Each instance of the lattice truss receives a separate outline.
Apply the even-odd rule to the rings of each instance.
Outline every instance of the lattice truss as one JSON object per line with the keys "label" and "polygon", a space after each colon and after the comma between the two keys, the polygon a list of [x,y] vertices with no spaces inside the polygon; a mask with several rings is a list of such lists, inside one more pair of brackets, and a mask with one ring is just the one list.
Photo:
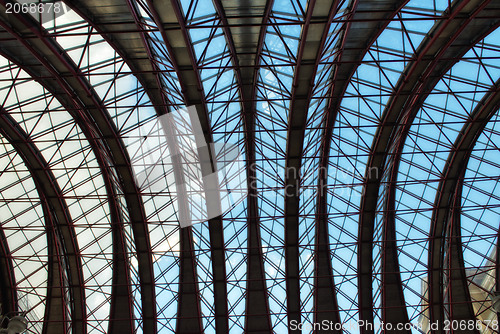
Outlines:
{"label": "lattice truss", "polygon": [[[497,313],[491,306],[495,292],[499,291],[500,147],[500,6],[495,0],[327,0],[259,0],[255,1],[153,0],[66,0],[52,5],[53,13],[37,13],[29,8],[45,8],[46,0],[0,1],[0,299],[3,314],[22,311],[29,322],[27,333],[178,333],[315,332],[314,323],[338,324],[329,333],[383,333],[382,323],[411,323],[397,333],[429,333],[432,322],[473,321],[476,333],[499,333]],[[182,194],[198,191],[192,183],[182,182],[182,171],[196,175],[189,165],[203,154],[190,146],[196,139],[213,148],[229,144],[239,151],[245,165],[247,196],[223,214],[181,229]],[[190,137],[188,124],[174,131],[188,133],[179,141],[181,149],[193,151],[186,156],[177,155],[179,148],[165,138],[159,117],[193,105],[203,138]],[[209,155],[215,169],[223,151],[212,150]],[[192,207],[201,210],[211,199],[202,195]],[[147,167],[145,156],[158,162],[154,173]],[[374,324],[373,330],[358,324]]]}

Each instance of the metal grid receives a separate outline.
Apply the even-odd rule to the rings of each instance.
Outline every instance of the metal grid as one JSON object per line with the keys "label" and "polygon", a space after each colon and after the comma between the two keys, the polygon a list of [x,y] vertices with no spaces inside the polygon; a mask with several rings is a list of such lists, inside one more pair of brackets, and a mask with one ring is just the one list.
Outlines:
{"label": "metal grid", "polygon": [[[222,0],[164,1],[67,1],[68,12],[51,20],[22,13],[6,14],[5,9],[11,1],[1,0],[1,53],[2,147],[2,196],[2,264],[12,269],[12,274],[1,274],[0,291],[4,311],[29,311],[30,332],[119,333],[124,331],[141,333],[200,332],[208,333],[293,332],[292,321],[305,323],[304,333],[314,332],[310,325],[324,319],[346,326],[333,332],[357,333],[390,332],[381,328],[356,327],[357,322],[409,322],[416,326],[406,332],[425,332],[429,321],[486,319],[491,313],[491,293],[497,290],[498,254],[498,94],[500,9],[494,1],[305,1],[285,0],[249,3]],[[159,191],[141,187],[134,178],[133,158],[144,153],[142,142],[148,122],[182,106],[196,105],[206,143],[234,143],[246,158],[249,198],[220,217],[180,230],[175,193],[175,168],[166,167]],[[163,153],[173,149],[167,142],[149,142]]]}

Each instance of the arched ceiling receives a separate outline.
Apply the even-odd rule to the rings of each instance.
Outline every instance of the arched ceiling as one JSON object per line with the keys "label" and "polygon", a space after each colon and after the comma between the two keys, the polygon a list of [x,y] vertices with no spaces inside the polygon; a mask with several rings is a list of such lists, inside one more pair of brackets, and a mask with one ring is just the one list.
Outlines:
{"label": "arched ceiling", "polygon": [[[498,186],[498,135],[500,34],[500,6],[495,0],[331,0],[211,0],[117,0],[56,2],[51,8],[63,13],[39,15],[6,11],[17,2],[0,0],[0,105],[2,201],[0,255],[4,270],[0,275],[0,289],[3,312],[26,311],[30,333],[256,333],[311,332],[311,323],[344,324],[328,330],[333,333],[416,332],[424,332],[431,322],[458,319],[484,321],[491,312],[491,294],[498,289]],[[204,143],[234,144],[244,157],[248,196],[229,211],[189,227],[179,228],[182,205],[176,192],[189,191],[171,140],[155,142],[153,150],[171,152],[171,165],[161,163],[164,175],[152,189],[137,181],[137,163],[156,118],[195,105]],[[416,327],[395,330],[356,326],[360,323],[411,323]],[[216,151],[210,152],[202,168],[215,172]],[[22,0],[30,9],[50,8]],[[474,252],[475,243],[485,249]]]}

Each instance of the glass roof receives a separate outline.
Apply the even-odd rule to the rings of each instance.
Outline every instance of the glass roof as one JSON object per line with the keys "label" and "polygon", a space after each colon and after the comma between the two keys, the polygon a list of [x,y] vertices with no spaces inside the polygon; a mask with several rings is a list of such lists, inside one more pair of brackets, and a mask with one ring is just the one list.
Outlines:
{"label": "glass roof", "polygon": [[[278,0],[234,3],[226,0],[175,0],[159,4],[148,0],[110,1],[104,4],[80,1],[58,6],[64,13],[0,16],[0,25],[6,47],[0,50],[0,245],[1,261],[13,272],[0,275],[0,296],[6,312],[26,312],[29,333],[51,333],[50,322],[59,323],[65,333],[150,332],[244,333],[250,331],[284,333],[300,318],[303,333],[314,333],[314,323],[333,318],[343,325],[342,333],[361,333],[360,321],[374,322],[376,334],[384,332],[379,323],[398,318],[412,324],[407,333],[425,333],[432,320],[454,319],[454,310],[469,304],[468,316],[483,323],[496,318],[491,306],[500,264],[497,249],[500,217],[498,99],[500,72],[500,18],[487,25],[483,19],[494,8],[464,5],[462,0],[419,0],[384,2],[353,0],[334,1]],[[248,195],[220,215],[182,228],[184,208],[208,212],[213,199],[208,189],[207,163],[219,179],[227,147],[235,147],[244,161]],[[463,273],[464,302],[456,302],[455,272]],[[194,106],[192,119],[180,119],[177,109]],[[172,130],[160,117],[168,112],[180,126]],[[319,249],[328,249],[326,268],[321,268]],[[194,202],[182,203],[185,194],[198,194]],[[444,270],[436,280],[433,269],[439,262]],[[29,0],[26,8],[47,8]],[[253,303],[264,308],[249,315]],[[168,132],[179,138],[179,147],[169,137]],[[387,291],[398,291],[392,301]],[[198,183],[186,182],[190,174]],[[191,168],[200,161],[200,172]]]}

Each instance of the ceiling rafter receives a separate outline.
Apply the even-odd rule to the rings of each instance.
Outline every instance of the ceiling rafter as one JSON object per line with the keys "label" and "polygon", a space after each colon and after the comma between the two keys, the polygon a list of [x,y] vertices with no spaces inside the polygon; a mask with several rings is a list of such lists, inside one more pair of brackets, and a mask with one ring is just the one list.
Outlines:
{"label": "ceiling rafter", "polygon": [[[461,227],[461,216],[460,203],[462,196],[462,186],[457,186],[455,190],[453,203],[449,206],[450,210],[446,225],[448,229],[446,238],[447,240],[446,249],[441,254],[447,257],[441,268],[444,268],[443,281],[447,283],[447,296],[448,298],[446,311],[451,315],[448,319],[466,322],[467,321],[475,321],[477,320],[475,315],[470,293],[465,267],[463,248],[460,231]],[[474,327],[473,331],[469,329],[471,333],[476,334],[480,333],[478,329]]]}
{"label": "ceiling rafter", "polygon": [[[201,316],[201,307],[196,266],[196,258],[194,252],[194,248],[192,227],[187,227],[180,230],[180,265],[179,282],[176,331],[181,332],[185,332],[194,331],[201,332],[203,327]],[[176,59],[176,54],[171,42],[171,33],[164,29],[164,18],[161,11],[157,7],[152,1],[147,0],[147,2],[153,18],[160,32],[167,49],[172,58],[172,62],[180,84],[185,102],[188,107],[193,103],[186,94],[187,89],[185,79],[182,75],[182,71]],[[176,17],[173,10],[170,6],[169,16],[171,20],[170,14]],[[175,40],[181,40],[182,36],[176,36]]]}
{"label": "ceiling rafter", "polygon": [[[287,304],[288,322],[294,321],[301,322],[299,246],[300,197],[301,173],[304,140],[309,108],[312,97],[316,73],[322,52],[333,17],[337,11],[339,1],[309,1],[301,35],[292,87],[290,106],[290,114],[288,127],[285,170],[285,189],[292,189],[285,197],[285,247]],[[320,279],[315,283],[326,284],[331,290],[324,297],[330,296],[335,299],[331,270],[326,279],[328,283]],[[339,322],[338,308],[329,310],[334,321]],[[336,307],[336,301],[328,300],[329,307]],[[325,13],[329,13],[329,21],[320,20],[325,16]],[[325,253],[329,262],[329,254]]]}
{"label": "ceiling rafter", "polygon": [[[212,132],[208,115],[207,104],[196,59],[180,4],[175,0],[158,3],[153,3],[148,0],[149,7],[166,45],[168,46],[184,97],[187,106],[195,106],[202,129],[204,133],[206,143],[213,143]],[[200,297],[198,291],[198,277],[196,273],[196,258],[194,254],[193,236],[191,227],[181,229],[181,264],[180,287],[177,319],[177,330],[181,332],[191,330],[202,331]],[[209,220],[210,243],[214,289],[215,326],[217,332],[224,333],[229,330],[227,298],[227,292],[225,260],[225,251],[223,234],[222,217],[219,216]],[[164,26],[169,26],[169,29],[164,29]]]}
{"label": "ceiling rafter", "polygon": [[[315,218],[316,223],[314,241],[315,254],[314,273],[314,323],[322,323],[324,320],[335,323],[342,323],[340,315],[336,292],[330,249],[327,206],[326,193],[322,188],[327,184],[319,182],[318,187],[317,196],[316,200],[317,204]],[[343,24],[342,32],[337,32],[341,41],[349,27],[353,9],[358,5],[356,0],[349,3],[351,13],[345,18],[347,20]],[[320,168],[318,175],[318,180],[326,180],[328,177],[324,168]],[[328,20],[331,24],[338,9],[331,8]],[[322,45],[323,44],[329,29],[325,27]],[[326,122],[328,118],[328,107],[322,120]],[[338,1],[334,7],[339,6]],[[337,67],[332,70],[337,72]],[[325,44],[321,47],[325,48]],[[324,129],[323,135],[326,133]],[[330,86],[329,90],[333,89]]]}
{"label": "ceiling rafter", "polygon": [[[384,221],[386,239],[384,243],[382,285],[383,296],[382,301],[384,311],[391,307],[391,312],[384,312],[383,322],[401,323],[407,321],[407,317],[398,265],[394,226],[395,183],[398,172],[398,163],[406,135],[412,122],[411,113],[415,114],[432,87],[463,54],[473,45],[472,41],[478,41],[498,24],[494,18],[495,8],[485,8],[490,1],[455,1],[452,5],[451,12],[433,28],[433,32],[421,43],[417,57],[408,65],[404,79],[399,81],[395,94],[388,103],[383,115],[382,125],[378,128],[368,163],[362,201],[360,221],[360,243],[359,256],[370,260],[361,262],[362,266],[359,270],[359,275],[364,275],[365,279],[361,279],[359,289],[363,298],[371,296],[372,252],[373,227],[375,219],[380,183],[378,176],[383,176],[384,166],[390,166],[389,194],[385,209],[388,214]],[[430,290],[431,321],[442,321],[442,301],[438,287],[432,286]],[[430,256],[439,256],[439,252],[430,248]],[[470,29],[464,29],[473,19],[474,23]],[[374,169],[379,171],[375,176],[368,172]],[[475,16],[480,14],[486,15],[474,20]],[[397,147],[395,152],[390,152],[391,148]],[[431,281],[433,272],[429,272]],[[395,143],[392,147],[388,143]],[[393,159],[386,159],[390,155]]]}
{"label": "ceiling rafter", "polygon": [[[245,144],[247,163],[246,173],[248,186],[247,205],[247,222],[248,226],[247,243],[248,254],[247,267],[247,283],[245,328],[246,332],[271,331],[271,323],[267,290],[265,276],[262,249],[262,244],[260,236],[259,218],[257,198],[257,190],[252,181],[256,178],[254,165],[255,161],[255,117],[256,85],[258,74],[258,66],[261,55],[268,22],[274,0],[255,2],[241,10],[254,13],[258,17],[246,18],[247,24],[260,26],[258,31],[253,31],[249,34],[234,26],[234,18],[230,25],[226,10],[231,10],[231,3],[226,0],[215,0],[214,3],[221,22],[232,57],[232,61],[236,74],[239,91],[242,102],[242,113],[244,118]],[[236,43],[233,35],[237,39]]]}
{"label": "ceiling rafter", "polygon": [[[352,9],[353,13],[348,21],[345,34],[337,48],[339,52],[337,63],[344,65],[336,67],[333,77],[333,83],[328,106],[328,115],[321,147],[319,186],[317,202],[319,215],[327,215],[327,193],[326,186],[328,176],[326,172],[328,165],[333,129],[343,96],[356,69],[362,62],[363,58],[371,46],[389,23],[392,18],[398,13],[408,0],[381,3],[374,0],[359,0]],[[359,292],[359,305],[360,319],[373,323],[371,289],[368,293]],[[363,280],[368,280],[371,287],[371,270],[365,273],[360,263],[368,261],[371,269],[371,257],[369,258],[358,249],[358,285]]]}
{"label": "ceiling rafter", "polygon": [[[119,1],[115,1],[109,6],[113,9],[114,15],[110,16],[106,7],[102,7],[100,1],[94,2],[84,1],[72,2],[71,6],[86,18],[106,39],[122,57],[127,63],[145,90],[152,102],[158,116],[168,113],[169,102],[167,95],[167,90],[162,83],[160,76],[160,69],[157,63],[158,56],[150,46],[144,22],[140,19],[136,2],[128,0],[126,5]],[[195,301],[198,306],[191,309],[200,315],[199,291],[197,285],[193,286],[189,281],[196,282],[196,271],[192,233],[190,229],[180,229],[180,238],[181,258],[180,265],[181,271],[180,275],[179,304],[190,304],[185,301],[186,296],[190,295],[199,300]],[[170,54],[173,55],[173,50],[168,40],[160,18],[153,4],[148,1],[153,17],[164,40],[165,45]],[[183,187],[185,192],[185,185],[181,180],[179,168],[174,168],[174,176],[178,187]],[[181,323],[188,323],[191,316],[183,313],[188,309],[179,307],[180,313],[177,318],[186,318]],[[169,146],[172,150],[176,146],[169,140],[171,136],[166,136]],[[178,155],[174,154],[173,162],[179,166]],[[180,73],[177,63],[173,63],[176,73]],[[131,31],[127,34],[122,34],[123,29]],[[121,18],[116,21],[116,16]],[[182,324],[177,328],[183,328]],[[187,292],[192,289],[192,293]]]}

